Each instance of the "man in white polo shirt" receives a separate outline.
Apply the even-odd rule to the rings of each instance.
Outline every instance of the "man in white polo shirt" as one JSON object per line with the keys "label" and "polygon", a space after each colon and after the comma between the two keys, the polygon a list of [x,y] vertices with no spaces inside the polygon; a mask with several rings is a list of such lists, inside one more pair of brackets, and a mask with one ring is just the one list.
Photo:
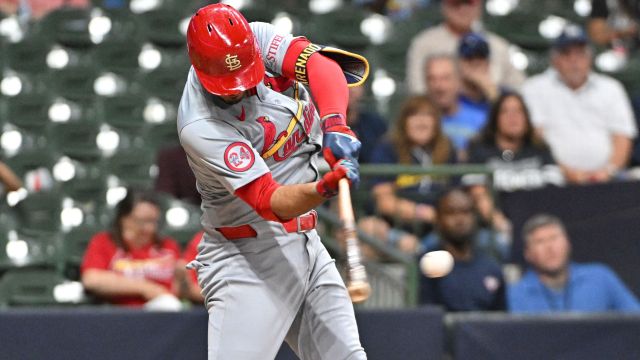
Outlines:
{"label": "man in white polo shirt", "polygon": [[523,85],[522,92],[531,113],[532,121],[550,147],[557,163],[563,168],[568,181],[575,183],[600,182],[609,180],[615,173],[626,166],[637,131],[632,109],[627,95],[621,83],[610,77],[592,72],[593,50],[589,45],[586,33],[579,27],[571,25],[567,27],[554,43],[551,55],[552,67],[543,73],[531,78]]}

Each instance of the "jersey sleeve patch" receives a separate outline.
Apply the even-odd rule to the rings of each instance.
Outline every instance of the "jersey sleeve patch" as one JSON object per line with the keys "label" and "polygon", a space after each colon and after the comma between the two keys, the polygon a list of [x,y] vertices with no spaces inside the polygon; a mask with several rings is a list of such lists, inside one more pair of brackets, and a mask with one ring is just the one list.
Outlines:
{"label": "jersey sleeve patch", "polygon": [[255,157],[253,152],[251,148],[246,144],[242,142],[235,142],[227,146],[224,153],[224,160],[228,168],[236,172],[243,172],[251,168],[255,161]]}

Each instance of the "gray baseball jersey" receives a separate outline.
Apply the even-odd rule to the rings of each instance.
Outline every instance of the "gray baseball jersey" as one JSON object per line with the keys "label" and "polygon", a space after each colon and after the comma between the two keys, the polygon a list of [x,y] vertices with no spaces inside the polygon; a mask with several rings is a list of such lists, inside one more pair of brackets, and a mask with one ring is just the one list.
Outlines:
{"label": "gray baseball jersey", "polygon": [[[315,162],[321,147],[322,134],[317,113],[306,88],[297,82],[289,81],[284,88],[277,91],[261,83],[238,103],[229,105],[205,91],[192,67],[188,77],[178,112],[178,133],[197,181],[197,186],[202,198],[204,236],[196,260],[189,265],[198,269],[198,280],[202,288],[209,314],[209,359],[268,359],[274,357],[284,339],[302,359],[366,359],[360,343],[351,303],[341,278],[315,230],[302,233],[287,233],[281,223],[265,220],[233,192],[270,171],[276,182],[284,185],[313,182],[319,177]],[[266,70],[273,75],[280,75],[285,54],[294,37],[276,33],[270,24],[252,22],[251,27],[258,40]],[[236,226],[249,224],[258,233],[255,238],[228,240],[215,228]],[[271,87],[279,87],[277,80]]]}

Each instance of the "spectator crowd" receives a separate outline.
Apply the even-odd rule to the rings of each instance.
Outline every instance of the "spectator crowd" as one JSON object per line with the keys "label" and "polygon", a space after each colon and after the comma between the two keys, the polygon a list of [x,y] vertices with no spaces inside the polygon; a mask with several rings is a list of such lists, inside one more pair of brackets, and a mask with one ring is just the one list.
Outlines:
{"label": "spectator crowd", "polygon": [[[616,181],[628,169],[638,131],[630,97],[620,81],[593,69],[597,46],[621,49],[630,56],[638,45],[638,23],[640,8],[637,1],[592,1],[592,13],[583,24],[566,24],[550,45],[547,70],[529,76],[512,64],[512,45],[500,35],[486,30],[482,23],[484,0],[440,0],[441,22],[416,33],[406,51],[404,90],[406,94],[393,118],[387,119],[365,104],[366,87],[350,88],[347,123],[363,142],[359,160],[363,164],[401,164],[429,169],[433,166],[460,164],[483,165],[493,173],[456,176],[403,174],[369,177],[363,186],[368,195],[358,226],[388,248],[400,251],[417,262],[425,253],[446,249],[455,259],[451,273],[435,279],[419,274],[419,304],[439,304],[449,311],[509,311],[514,313],[640,311],[640,302],[611,268],[603,264],[574,262],[571,258],[571,239],[562,219],[549,214],[531,214],[522,229],[523,256],[528,266],[516,280],[503,273],[504,265],[511,261],[515,226],[493,196],[495,191],[508,192],[539,189],[548,186],[598,184]],[[184,267],[195,258],[203,232],[191,233],[189,243],[162,234],[162,207],[158,197],[161,193],[200,207],[200,196],[184,150],[178,145],[160,148],[156,156],[157,174],[154,191],[129,189],[115,207],[111,227],[91,236],[80,267],[80,279],[85,289],[102,301],[117,305],[169,310],[182,308],[182,301],[197,304],[203,301],[195,272]],[[0,11],[40,19],[59,5],[52,1],[3,1]],[[21,188],[21,180],[1,161],[0,180],[9,192]],[[366,261],[386,261],[385,253],[363,246]],[[67,1],[66,6],[88,7],[88,1]]]}

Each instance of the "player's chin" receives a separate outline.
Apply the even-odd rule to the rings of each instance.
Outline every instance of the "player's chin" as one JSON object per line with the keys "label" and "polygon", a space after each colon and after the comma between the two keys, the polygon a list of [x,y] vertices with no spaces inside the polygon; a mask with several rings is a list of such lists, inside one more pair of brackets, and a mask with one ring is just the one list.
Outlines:
{"label": "player's chin", "polygon": [[244,95],[244,92],[241,92],[237,94],[220,96],[221,100],[227,104],[231,105],[235,104],[239,102],[243,99]]}

